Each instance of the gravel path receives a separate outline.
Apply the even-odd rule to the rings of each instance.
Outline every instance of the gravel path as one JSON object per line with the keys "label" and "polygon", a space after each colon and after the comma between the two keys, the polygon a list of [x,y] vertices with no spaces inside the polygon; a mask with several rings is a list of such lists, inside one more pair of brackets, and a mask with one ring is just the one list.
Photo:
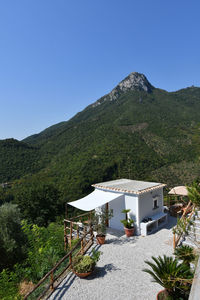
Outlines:
{"label": "gravel path", "polygon": [[165,255],[172,255],[173,251],[172,242],[172,235],[171,228],[176,224],[176,219],[171,217],[170,218],[167,226],[154,234],[144,237],[136,237],[126,238],[123,232],[113,230],[109,230],[106,239],[106,244],[99,246],[95,244],[94,247],[102,252],[101,256],[94,273],[86,279],[81,279],[70,273],[52,295],[49,299],[54,300],[110,300],[119,300],[123,299],[130,300],[154,300],[158,291],[162,289],[161,286],[151,281],[151,276],[148,274],[142,271],[142,269],[148,267],[144,262],[146,260],[150,260],[152,256]]}

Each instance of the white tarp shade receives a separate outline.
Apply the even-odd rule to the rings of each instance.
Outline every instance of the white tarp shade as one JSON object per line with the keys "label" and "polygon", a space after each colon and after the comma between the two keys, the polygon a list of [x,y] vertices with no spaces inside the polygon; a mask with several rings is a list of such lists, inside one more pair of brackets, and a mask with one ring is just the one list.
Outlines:
{"label": "white tarp shade", "polygon": [[92,193],[88,195],[83,198],[76,201],[71,202],[67,203],[79,209],[86,211],[90,211],[107,203],[113,200],[118,198],[124,194],[104,191],[102,190],[97,190],[97,189],[92,192]]}

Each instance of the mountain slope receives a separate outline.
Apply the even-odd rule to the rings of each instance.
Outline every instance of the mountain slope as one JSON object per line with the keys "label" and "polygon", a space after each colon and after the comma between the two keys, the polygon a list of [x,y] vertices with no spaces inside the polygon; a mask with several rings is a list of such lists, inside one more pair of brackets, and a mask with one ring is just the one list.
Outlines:
{"label": "mountain slope", "polygon": [[[199,170],[200,141],[199,137],[200,119],[200,88],[193,87],[170,93],[156,88],[151,85],[143,74],[132,73],[108,94],[101,98],[68,121],[57,124],[36,135],[29,137],[23,141],[34,149],[33,160],[37,166],[32,172],[40,171],[33,176],[40,178],[51,178],[59,186],[67,200],[71,200],[90,191],[90,183],[122,177],[137,179],[162,181],[171,184],[185,183],[200,175]],[[23,169],[20,174],[24,175],[30,172]],[[1,180],[7,180],[5,171]],[[9,179],[17,178],[14,176]]]}
{"label": "mountain slope", "polygon": [[39,171],[40,168],[37,163],[39,156],[39,149],[33,147],[22,142],[12,139],[7,139],[5,140],[0,140],[0,182],[4,182],[19,178],[25,174],[32,173]]}

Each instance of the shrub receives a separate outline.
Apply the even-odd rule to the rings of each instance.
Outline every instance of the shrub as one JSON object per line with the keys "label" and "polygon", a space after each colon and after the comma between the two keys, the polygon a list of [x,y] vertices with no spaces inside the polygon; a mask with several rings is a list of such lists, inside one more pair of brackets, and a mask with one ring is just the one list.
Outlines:
{"label": "shrub", "polygon": [[186,245],[183,245],[175,249],[174,254],[178,260],[179,259],[182,260],[184,264],[188,265],[189,267],[190,265],[190,264],[195,258],[194,252],[193,248],[190,247]]}
{"label": "shrub", "polygon": [[4,203],[0,208],[0,258],[1,256],[0,263],[0,271],[5,268],[12,268],[14,264],[22,260],[25,256],[25,243],[26,239],[21,227],[21,217],[20,212],[17,206],[13,204],[9,203]]}
{"label": "shrub", "polygon": [[96,264],[100,257],[101,253],[100,251],[95,251],[93,248],[92,250],[92,254],[91,256],[87,255],[86,256],[80,255],[77,256],[74,260],[72,264],[72,267],[75,272],[80,273],[85,273],[89,272],[93,270]]}
{"label": "shrub", "polygon": [[171,257],[168,257],[164,255],[164,257],[159,256],[158,258],[152,257],[154,262],[145,261],[153,270],[145,269],[142,271],[149,273],[153,277],[153,281],[159,284],[164,287],[167,291],[168,295],[173,297],[173,299],[179,299],[180,296],[183,299],[188,299],[189,292],[192,284],[193,274],[188,266],[184,264],[178,262],[178,260]]}
{"label": "shrub", "polygon": [[74,261],[73,266],[74,271],[78,273],[86,273],[92,271],[94,269],[95,263],[93,259],[89,256],[88,255],[86,256],[79,255],[79,257],[78,255]]}
{"label": "shrub", "polygon": [[18,280],[17,275],[13,272],[8,271],[10,270],[4,269],[0,274],[0,299],[3,300],[15,300],[22,299],[20,295],[18,293]]}

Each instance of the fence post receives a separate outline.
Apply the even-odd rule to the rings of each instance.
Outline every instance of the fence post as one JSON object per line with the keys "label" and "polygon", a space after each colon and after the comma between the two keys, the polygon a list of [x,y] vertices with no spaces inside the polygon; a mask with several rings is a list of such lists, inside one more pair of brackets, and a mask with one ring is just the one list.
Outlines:
{"label": "fence post", "polygon": [[93,231],[93,227],[91,222],[90,225],[90,232],[91,238],[92,244],[94,239]]}
{"label": "fence post", "polygon": [[54,290],[54,283],[53,272],[51,272],[50,277],[51,287],[50,285],[51,290]]}
{"label": "fence post", "polygon": [[[83,234],[85,235],[87,231],[87,229],[85,225],[84,226],[84,233]],[[86,243],[86,236],[85,238],[84,236],[83,241],[84,247]]]}
{"label": "fence post", "polygon": [[79,228],[77,224],[77,239],[79,239]]}
{"label": "fence post", "polygon": [[69,262],[71,266],[72,263],[72,254],[70,253],[69,258]]}
{"label": "fence post", "polygon": [[71,249],[72,239],[72,228],[73,224],[70,220],[70,247]]}
{"label": "fence post", "polygon": [[82,256],[84,253],[84,249],[83,240],[81,240],[81,252]]}
{"label": "fence post", "polygon": [[176,237],[174,232],[173,234],[173,249],[177,248],[176,247]]}
{"label": "fence post", "polygon": [[68,242],[66,228],[66,221],[64,221],[64,246],[65,252],[67,250],[67,246]]}

